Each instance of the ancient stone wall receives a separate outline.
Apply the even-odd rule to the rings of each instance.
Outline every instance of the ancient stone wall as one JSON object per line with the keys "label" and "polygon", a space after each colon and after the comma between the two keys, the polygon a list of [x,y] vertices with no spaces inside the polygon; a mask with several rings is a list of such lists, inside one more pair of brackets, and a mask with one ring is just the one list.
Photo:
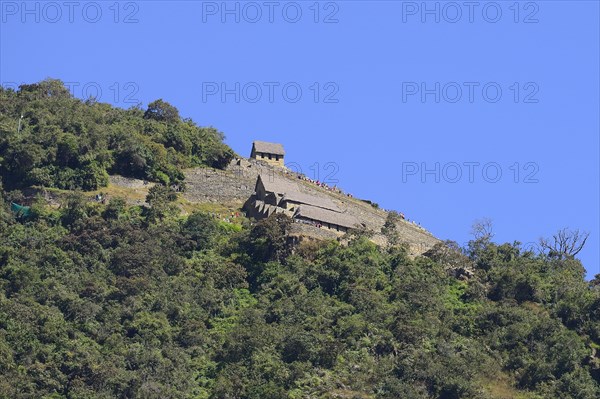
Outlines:
{"label": "ancient stone wall", "polygon": [[[358,199],[320,187],[308,181],[298,179],[297,175],[282,168],[274,167],[255,160],[244,158],[232,161],[227,170],[218,170],[207,168],[197,168],[186,171],[186,191],[183,195],[188,200],[194,202],[216,202],[230,204],[235,204],[240,207],[253,195],[258,175],[268,176],[276,174],[280,178],[287,179],[298,184],[302,192],[319,197],[326,197],[334,201],[342,211],[358,219],[364,224],[365,228],[376,233],[372,240],[379,245],[386,245],[386,239],[380,233],[387,216],[386,212]],[[404,220],[398,222],[397,228],[401,242],[408,242],[412,254],[421,254],[440,241],[424,229]],[[335,238],[340,235],[335,232],[321,229],[311,226],[294,223],[295,229],[302,231],[313,236]]]}

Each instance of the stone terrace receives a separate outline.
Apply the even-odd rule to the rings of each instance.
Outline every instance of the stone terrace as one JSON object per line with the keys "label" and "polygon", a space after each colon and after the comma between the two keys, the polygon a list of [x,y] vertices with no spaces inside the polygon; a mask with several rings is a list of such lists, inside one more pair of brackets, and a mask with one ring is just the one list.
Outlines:
{"label": "stone terrace", "polygon": [[[385,244],[385,238],[379,233],[386,220],[387,212],[376,208],[365,202],[318,186],[310,182],[298,179],[296,174],[288,172],[281,168],[270,166],[260,162],[241,158],[233,161],[226,170],[216,170],[208,168],[194,168],[186,171],[186,179],[187,189],[183,196],[190,202],[216,202],[226,204],[235,204],[240,207],[254,192],[255,184],[259,174],[265,175],[276,174],[280,178],[286,179],[299,185],[302,191],[308,194],[331,200],[338,205],[341,210],[358,219],[370,230],[376,232],[373,241],[380,245]],[[411,254],[415,255],[423,253],[440,241],[425,230],[406,221],[400,221],[397,226],[401,241],[409,244]],[[297,228],[308,236],[324,237],[317,227],[303,226]],[[313,235],[309,230],[315,230]]]}

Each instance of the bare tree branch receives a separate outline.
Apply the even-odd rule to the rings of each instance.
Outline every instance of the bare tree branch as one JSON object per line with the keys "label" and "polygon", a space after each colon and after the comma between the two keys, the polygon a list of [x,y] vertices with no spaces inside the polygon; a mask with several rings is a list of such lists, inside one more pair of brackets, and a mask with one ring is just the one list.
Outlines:
{"label": "bare tree branch", "polygon": [[546,251],[548,256],[560,259],[572,259],[583,249],[589,236],[589,232],[580,231],[579,229],[571,230],[567,228],[564,228],[560,230],[550,238],[540,238],[540,246]]}
{"label": "bare tree branch", "polygon": [[494,236],[493,231],[493,224],[491,218],[483,218],[475,221],[472,226],[471,230],[471,234],[474,236],[475,240],[484,240],[489,241]]}

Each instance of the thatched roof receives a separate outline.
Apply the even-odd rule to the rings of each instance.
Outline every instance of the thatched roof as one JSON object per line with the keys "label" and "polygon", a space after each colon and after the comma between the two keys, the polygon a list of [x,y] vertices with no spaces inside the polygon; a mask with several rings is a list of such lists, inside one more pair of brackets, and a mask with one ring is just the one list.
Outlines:
{"label": "thatched roof", "polygon": [[340,210],[336,204],[329,198],[321,196],[313,195],[304,192],[296,191],[292,191],[290,192],[286,192],[281,201],[288,201],[295,202],[301,204],[305,204],[327,209],[338,212],[340,212]]}
{"label": "thatched roof", "polygon": [[271,192],[279,195],[283,195],[288,193],[300,191],[297,184],[281,178],[274,174],[270,174],[266,175],[261,174],[258,177],[256,185],[262,184],[264,187],[266,192]]}
{"label": "thatched roof", "polygon": [[308,205],[300,205],[294,216],[296,217],[306,218],[324,223],[328,223],[350,228],[356,227],[361,223],[353,216],[346,214]]}
{"label": "thatched roof", "polygon": [[254,151],[262,153],[278,155],[285,155],[285,151],[281,143],[274,143],[259,141],[254,141],[253,144]]}

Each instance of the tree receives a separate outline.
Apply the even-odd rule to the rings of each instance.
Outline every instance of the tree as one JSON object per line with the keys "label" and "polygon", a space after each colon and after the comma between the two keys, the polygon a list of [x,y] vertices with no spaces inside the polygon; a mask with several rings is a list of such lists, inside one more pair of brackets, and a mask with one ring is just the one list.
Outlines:
{"label": "tree", "polygon": [[392,210],[392,211],[388,212],[384,226],[382,227],[381,232],[387,239],[390,246],[394,246],[398,244],[399,240],[399,234],[397,230],[397,223],[400,223],[401,217],[398,212]]}
{"label": "tree", "polygon": [[491,239],[493,238],[493,228],[491,219],[487,218],[482,218],[484,219],[475,220],[471,228],[471,234],[475,239],[470,240],[467,246],[467,253],[471,258],[475,259],[479,258],[487,252],[491,243]]}
{"label": "tree", "polygon": [[86,200],[82,193],[74,192],[69,194],[66,198],[64,202],[61,206],[61,219],[64,225],[69,226],[73,225],[77,221],[83,219],[87,217],[86,208]]}
{"label": "tree", "polygon": [[126,202],[124,198],[119,197],[115,197],[110,199],[109,203],[104,211],[102,215],[106,220],[113,219],[118,219],[119,215],[123,213],[126,207]]}
{"label": "tree", "polygon": [[194,250],[210,248],[216,237],[218,229],[218,227],[213,217],[203,212],[195,212],[188,217],[182,228],[182,232],[185,237],[192,242],[192,246]]}
{"label": "tree", "polygon": [[288,236],[291,226],[292,220],[287,216],[283,214],[274,214],[266,219],[262,220],[256,224],[249,234],[252,241],[253,252],[256,260],[263,262],[283,260],[289,253]]}
{"label": "tree", "polygon": [[172,210],[172,205],[171,203],[177,199],[177,194],[169,188],[161,184],[157,184],[151,188],[146,198],[146,202],[151,206],[148,212],[148,220],[155,222],[159,220],[163,220],[168,213]]}
{"label": "tree", "polygon": [[19,86],[20,92],[26,94],[30,99],[53,98],[58,98],[67,99],[72,98],[71,93],[61,80],[55,79],[45,79],[45,80],[32,84],[26,84]]}
{"label": "tree", "polygon": [[494,237],[493,230],[493,224],[491,218],[481,218],[483,219],[476,220],[473,224],[471,229],[471,233],[474,237],[478,242],[479,240],[488,242]]}
{"label": "tree", "polygon": [[473,262],[464,254],[462,249],[459,244],[453,241],[444,241],[436,244],[423,255],[426,256],[443,266],[454,276],[461,279],[468,277],[472,277],[473,273]]}
{"label": "tree", "polygon": [[573,259],[584,247],[589,236],[589,232],[580,231],[579,229],[571,230],[567,228],[564,228],[560,230],[550,238],[540,238],[540,246],[546,251],[548,256],[552,258],[565,259]]}
{"label": "tree", "polygon": [[76,167],[78,163],[79,148],[77,138],[72,134],[63,134],[58,140],[57,144],[56,159],[58,166],[63,166]]}
{"label": "tree", "polygon": [[149,106],[144,115],[144,118],[149,119],[171,123],[176,122],[180,120],[179,112],[176,108],[167,102],[163,101],[161,98],[147,105]]}

